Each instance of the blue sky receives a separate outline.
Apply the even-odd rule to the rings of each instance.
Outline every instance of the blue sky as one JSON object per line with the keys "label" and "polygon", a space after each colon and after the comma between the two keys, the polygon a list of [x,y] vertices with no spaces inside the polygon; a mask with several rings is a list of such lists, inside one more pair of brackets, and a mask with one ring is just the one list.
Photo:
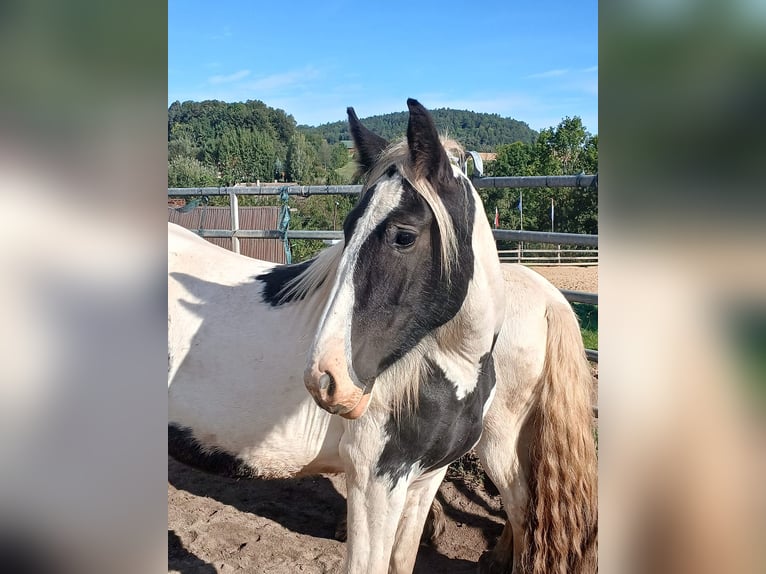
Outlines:
{"label": "blue sky", "polygon": [[580,116],[589,132],[598,133],[597,1],[545,0],[492,0],[483,2],[339,0],[289,2],[229,0],[214,2],[169,0],[168,101],[216,99],[232,102],[256,99],[290,113],[298,123],[312,125],[345,119],[345,107],[353,105],[360,117],[406,110],[406,98],[415,97],[428,108],[447,107],[494,113],[524,121],[536,130],[557,125],[564,116]]}

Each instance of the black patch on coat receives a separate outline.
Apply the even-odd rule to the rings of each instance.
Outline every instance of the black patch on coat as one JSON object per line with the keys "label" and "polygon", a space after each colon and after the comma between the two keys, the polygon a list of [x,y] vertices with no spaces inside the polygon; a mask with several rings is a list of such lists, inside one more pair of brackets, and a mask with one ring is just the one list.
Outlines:
{"label": "black patch on coat", "polygon": [[391,414],[384,427],[388,439],[376,466],[376,476],[390,478],[393,486],[403,477],[407,475],[415,464],[419,463],[424,472],[444,467],[470,450],[479,441],[483,426],[483,409],[495,384],[495,372],[492,354],[487,352],[480,360],[479,377],[475,389],[461,400],[457,400],[455,385],[438,365],[427,359],[427,364],[432,375],[419,386],[419,403],[416,411],[405,408],[398,418]]}
{"label": "black patch on coat", "polygon": [[253,468],[237,457],[219,448],[206,449],[194,436],[190,428],[181,426],[174,423],[168,423],[168,454],[180,462],[209,473],[235,478],[253,478],[257,476]]}
{"label": "black patch on coat", "polygon": [[[454,317],[461,308],[474,272],[474,255],[471,247],[475,207],[472,193],[467,183],[450,175],[448,179],[437,183],[437,189],[456,230],[459,257],[453,263],[450,277],[444,276],[441,255],[441,239],[435,218],[425,201],[406,179],[402,179],[403,193],[399,204],[371,233],[360,248],[354,274],[355,298],[351,334],[353,367],[360,381],[368,383],[412,349],[422,338]],[[391,246],[391,227],[419,229],[419,236],[414,246],[406,252]]]}
{"label": "black patch on coat", "polygon": [[290,294],[289,296],[284,297],[282,292],[287,284],[308,269],[315,259],[310,260],[297,264],[276,266],[267,272],[256,276],[256,279],[264,283],[262,295],[263,301],[273,306],[277,306],[302,299],[303,295]]}

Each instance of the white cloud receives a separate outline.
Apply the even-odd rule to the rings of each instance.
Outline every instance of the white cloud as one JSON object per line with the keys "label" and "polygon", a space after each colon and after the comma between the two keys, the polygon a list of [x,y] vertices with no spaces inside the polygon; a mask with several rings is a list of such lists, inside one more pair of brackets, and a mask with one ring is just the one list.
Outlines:
{"label": "white cloud", "polygon": [[217,85],[225,83],[230,83],[239,81],[250,75],[250,70],[241,70],[234,73],[227,75],[218,75],[212,76],[208,78],[208,82],[213,85]]}
{"label": "white cloud", "polygon": [[[177,99],[181,101],[190,100],[194,101],[217,100],[233,102],[257,99],[264,101],[267,105],[276,106],[275,102],[294,99],[305,102],[307,106],[312,107],[313,92],[324,93],[316,84],[316,79],[321,79],[322,75],[318,69],[310,67],[253,78],[253,71],[243,69],[231,74],[210,76],[200,84],[183,89],[169,89],[169,103]],[[294,113],[290,107],[283,107],[289,113]]]}
{"label": "white cloud", "polygon": [[315,68],[308,67],[303,69],[274,74],[259,78],[247,83],[246,88],[250,90],[265,91],[274,91],[302,84],[307,81],[318,77],[319,73]]}
{"label": "white cloud", "polygon": [[532,74],[525,77],[530,78],[546,78],[559,77],[565,75],[569,73],[569,69],[553,69],[548,71]]}
{"label": "white cloud", "polygon": [[598,65],[594,65],[596,66],[589,67],[582,70],[584,72],[590,73],[591,72],[597,72],[598,70]]}

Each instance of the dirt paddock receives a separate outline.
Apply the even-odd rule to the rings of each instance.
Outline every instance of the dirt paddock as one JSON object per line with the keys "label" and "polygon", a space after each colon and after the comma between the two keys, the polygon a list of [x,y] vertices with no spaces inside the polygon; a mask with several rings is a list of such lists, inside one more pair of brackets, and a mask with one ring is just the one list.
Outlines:
{"label": "dirt paddock", "polygon": [[[335,526],[345,512],[345,483],[342,475],[325,475],[288,480],[234,480],[203,473],[168,459],[168,572],[184,574],[205,574],[239,572],[278,574],[337,572],[345,555],[345,544],[334,539]],[[451,471],[437,494],[448,520],[445,532],[434,547],[421,545],[415,569],[417,574],[475,572],[478,559],[485,550],[493,547],[502,530],[504,515],[499,496],[491,484],[472,473]],[[597,267],[536,267],[535,270],[563,289],[597,292]]]}

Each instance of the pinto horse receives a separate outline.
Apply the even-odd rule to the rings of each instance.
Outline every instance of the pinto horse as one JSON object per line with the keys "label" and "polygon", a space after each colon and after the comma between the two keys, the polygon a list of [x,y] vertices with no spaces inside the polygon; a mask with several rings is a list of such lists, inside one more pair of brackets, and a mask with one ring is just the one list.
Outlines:
{"label": "pinto horse", "polygon": [[202,469],[232,476],[269,478],[344,471],[348,492],[346,572],[353,573],[412,573],[424,522],[449,463],[475,447],[486,471],[499,490],[509,519],[495,549],[482,558],[482,568],[491,572],[595,572],[597,530],[595,448],[591,429],[590,376],[574,312],[558,291],[540,276],[522,267],[500,264],[491,230],[476,190],[455,164],[461,152],[454,142],[442,141],[427,110],[415,100],[408,100],[409,120],[406,139],[392,145],[363,126],[351,107],[347,113],[365,183],[358,203],[344,222],[344,239],[304,264],[277,266],[228,252],[169,224],[169,453],[176,459]]}

